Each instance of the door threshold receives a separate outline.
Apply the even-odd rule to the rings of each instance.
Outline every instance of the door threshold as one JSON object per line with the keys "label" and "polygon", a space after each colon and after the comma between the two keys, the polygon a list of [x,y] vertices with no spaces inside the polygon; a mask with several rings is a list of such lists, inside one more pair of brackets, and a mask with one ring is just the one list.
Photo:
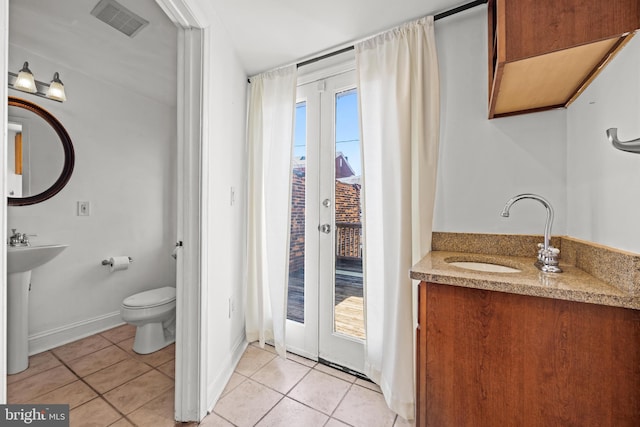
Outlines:
{"label": "door threshold", "polygon": [[334,363],[322,358],[318,358],[318,363],[322,364],[351,375],[355,376],[360,379],[373,383],[367,376],[361,373],[344,366]]}
{"label": "door threshold", "polygon": [[[319,357],[317,359],[317,363],[322,364],[329,367],[354,376],[358,378],[374,384],[376,384],[365,375],[359,372],[344,366],[335,363]],[[288,348],[287,347],[287,352],[306,359],[313,361],[315,360],[306,356],[297,353]],[[264,345],[268,345],[274,347],[273,341],[266,340]]]}

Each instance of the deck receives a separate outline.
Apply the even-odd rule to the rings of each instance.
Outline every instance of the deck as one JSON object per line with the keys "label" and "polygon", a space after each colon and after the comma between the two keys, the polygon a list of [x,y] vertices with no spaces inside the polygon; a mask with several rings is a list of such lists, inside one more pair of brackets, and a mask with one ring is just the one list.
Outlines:
{"label": "deck", "polygon": [[[335,306],[335,331],[354,337],[365,339],[362,265],[361,260],[338,259],[336,267]],[[289,280],[287,316],[288,319],[302,323],[304,322],[304,272],[300,271],[290,273]]]}

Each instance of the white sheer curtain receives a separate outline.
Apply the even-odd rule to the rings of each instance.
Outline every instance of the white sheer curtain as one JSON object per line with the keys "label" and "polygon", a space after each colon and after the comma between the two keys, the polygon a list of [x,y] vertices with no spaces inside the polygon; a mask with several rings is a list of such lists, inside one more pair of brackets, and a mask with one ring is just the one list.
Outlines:
{"label": "white sheer curtain", "polygon": [[360,105],[364,178],[365,287],[366,324],[365,373],[380,386],[390,408],[406,419],[414,419],[414,343],[415,327],[413,319],[412,282],[408,275],[410,267],[430,250],[439,134],[439,75],[432,17],[426,17],[392,30],[356,45],[356,59]]}
{"label": "white sheer curtain", "polygon": [[292,151],[296,96],[297,71],[295,65],[259,75],[251,79],[248,120],[248,145],[249,163],[248,202],[248,260],[246,326],[246,335],[249,342],[259,340],[262,346],[266,340],[273,340],[277,351],[280,355],[285,356],[285,332],[288,264],[290,185]]}

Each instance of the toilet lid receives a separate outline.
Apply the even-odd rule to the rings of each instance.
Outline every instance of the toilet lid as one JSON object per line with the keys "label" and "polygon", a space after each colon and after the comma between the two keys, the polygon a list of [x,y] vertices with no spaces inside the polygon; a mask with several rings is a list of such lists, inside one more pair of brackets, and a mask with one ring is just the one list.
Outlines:
{"label": "toilet lid", "polygon": [[176,296],[176,289],[172,287],[164,287],[150,290],[135,294],[126,298],[123,302],[123,306],[128,307],[152,307],[165,304],[175,300]]}

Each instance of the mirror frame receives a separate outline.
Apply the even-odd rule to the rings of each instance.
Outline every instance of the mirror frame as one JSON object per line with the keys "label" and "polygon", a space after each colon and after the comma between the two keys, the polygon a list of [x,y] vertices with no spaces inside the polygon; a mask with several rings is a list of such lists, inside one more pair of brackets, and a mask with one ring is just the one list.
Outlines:
{"label": "mirror frame", "polygon": [[62,145],[64,152],[64,162],[63,169],[59,177],[49,188],[38,194],[22,198],[12,197],[7,198],[9,206],[21,206],[30,205],[42,202],[54,196],[64,188],[68,182],[73,172],[75,161],[75,154],[72,142],[70,137],[63,125],[53,115],[43,108],[36,104],[20,98],[8,96],[8,105],[25,109],[34,113],[46,121],[54,130],[58,136]]}

